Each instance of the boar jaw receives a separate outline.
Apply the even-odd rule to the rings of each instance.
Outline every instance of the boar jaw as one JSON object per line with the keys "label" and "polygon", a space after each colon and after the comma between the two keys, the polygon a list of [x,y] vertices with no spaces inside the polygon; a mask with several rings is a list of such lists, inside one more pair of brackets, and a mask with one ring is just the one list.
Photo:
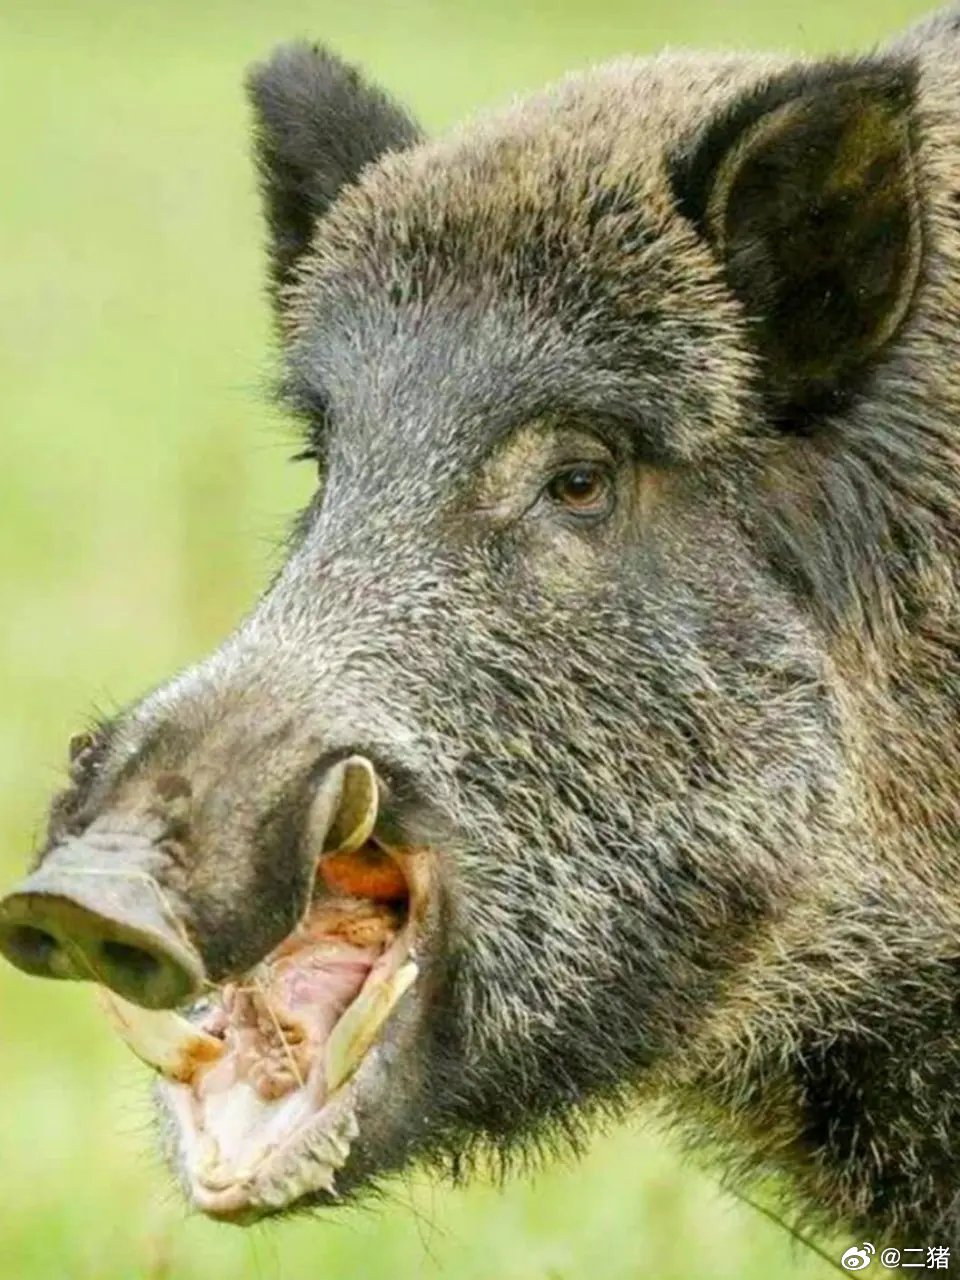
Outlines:
{"label": "boar jaw", "polygon": [[102,995],[113,1024],[131,1049],[161,1075],[157,1088],[184,1188],[195,1207],[212,1216],[246,1220],[283,1209],[313,1192],[335,1195],[334,1174],[344,1165],[359,1129],[355,1110],[371,1066],[375,1073],[390,1015],[417,978],[416,943],[431,900],[428,851],[392,848],[384,831],[376,829],[382,791],[370,762],[355,756],[341,762],[323,780],[311,810],[309,837],[316,870],[310,899],[298,925],[270,954],[237,979],[208,987],[202,999],[183,1012],[143,1010],[106,991]]}
{"label": "boar jaw", "polygon": [[[282,1209],[313,1193],[335,1194],[334,1176],[345,1162],[359,1130],[355,1110],[379,1051],[390,1015],[417,978],[416,923],[422,909],[413,887],[401,920],[397,908],[341,897],[320,896],[297,930],[241,982],[227,984],[206,1001],[193,1030],[222,1040],[223,1053],[199,1063],[189,1080],[162,1079],[158,1090],[173,1122],[181,1177],[193,1205],[210,1216],[246,1220]],[[405,856],[416,864],[424,855],[409,854]]]}

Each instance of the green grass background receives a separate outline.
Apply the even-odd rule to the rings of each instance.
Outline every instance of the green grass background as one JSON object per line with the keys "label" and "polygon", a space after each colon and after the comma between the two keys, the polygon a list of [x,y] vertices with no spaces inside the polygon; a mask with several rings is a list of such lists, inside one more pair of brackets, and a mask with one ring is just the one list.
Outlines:
{"label": "green grass background", "polygon": [[[241,69],[278,38],[320,36],[382,78],[432,129],[568,70],[617,53],[686,44],[827,50],[870,43],[926,9],[918,0],[804,0],[798,7],[759,0],[398,0],[61,0],[1,0],[0,28],[0,883],[11,883],[41,830],[48,793],[60,781],[66,738],[92,708],[124,702],[216,643],[254,597],[276,559],[276,540],[310,484],[307,469],[287,466],[290,431],[263,402],[270,327],[261,294],[260,229],[247,148]],[[86,989],[36,982],[0,967],[0,1276],[5,1280],[312,1280],[434,1280],[564,1280],[813,1278],[833,1274],[828,1266],[679,1159],[669,1144],[635,1123],[598,1139],[586,1158],[507,1185],[450,1190],[418,1174],[398,1182],[384,1205],[244,1232],[187,1217],[153,1153],[145,1071],[111,1038]]]}

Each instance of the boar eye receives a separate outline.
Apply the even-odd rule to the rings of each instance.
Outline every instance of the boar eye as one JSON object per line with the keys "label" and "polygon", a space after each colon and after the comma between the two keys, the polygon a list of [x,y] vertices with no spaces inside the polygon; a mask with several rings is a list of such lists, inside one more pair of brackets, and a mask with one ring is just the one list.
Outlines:
{"label": "boar eye", "polygon": [[565,511],[578,516],[596,517],[608,514],[612,508],[614,492],[612,478],[608,469],[595,463],[582,463],[565,469],[554,476],[547,486],[546,491],[551,500]]}

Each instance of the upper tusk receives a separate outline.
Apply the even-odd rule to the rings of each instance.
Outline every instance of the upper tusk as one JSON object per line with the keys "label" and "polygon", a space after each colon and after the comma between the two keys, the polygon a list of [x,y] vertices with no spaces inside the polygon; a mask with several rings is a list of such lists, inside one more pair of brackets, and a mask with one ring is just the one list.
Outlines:
{"label": "upper tusk", "polygon": [[353,756],[342,762],[342,780],[338,802],[331,824],[324,835],[323,851],[354,852],[368,840],[374,829],[379,809],[379,788],[373,765],[364,756]]}

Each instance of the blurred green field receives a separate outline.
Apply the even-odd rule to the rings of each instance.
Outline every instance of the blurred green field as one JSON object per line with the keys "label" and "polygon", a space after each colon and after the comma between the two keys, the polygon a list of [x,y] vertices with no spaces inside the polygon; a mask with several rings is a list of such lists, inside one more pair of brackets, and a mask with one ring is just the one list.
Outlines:
{"label": "blurred green field", "polygon": [[[66,739],[92,709],[121,703],[213,645],[251,601],[272,566],[286,519],[308,491],[309,471],[286,465],[290,432],[264,402],[269,330],[261,293],[260,230],[247,150],[241,68],[279,38],[321,36],[377,74],[433,128],[570,69],[618,53],[683,43],[827,49],[870,42],[925,10],[920,0],[806,0],[797,8],[746,0],[534,0],[403,0],[230,1],[0,0],[0,747],[0,884],[12,880],[39,832],[48,792],[59,779]],[[6,1280],[265,1280],[445,1278],[449,1280],[564,1280],[587,1273],[596,1280],[739,1280],[826,1277],[831,1269],[754,1211],[719,1193],[710,1178],[681,1164],[668,1144],[632,1126],[597,1140],[587,1159],[508,1186],[452,1191],[417,1175],[397,1183],[386,1204],[337,1216],[242,1232],[186,1217],[153,1153],[145,1073],[109,1036],[86,990],[48,986],[0,969],[0,1275]]]}

